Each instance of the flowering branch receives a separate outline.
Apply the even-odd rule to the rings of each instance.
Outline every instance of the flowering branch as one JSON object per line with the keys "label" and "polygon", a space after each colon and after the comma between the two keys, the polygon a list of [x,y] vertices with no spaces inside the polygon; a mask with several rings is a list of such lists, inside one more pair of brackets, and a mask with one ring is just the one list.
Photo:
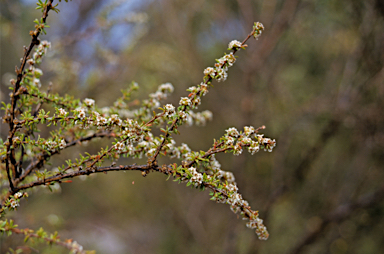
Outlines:
{"label": "flowering branch", "polygon": [[[239,192],[233,173],[222,170],[220,163],[215,158],[216,154],[229,152],[239,156],[245,148],[252,154],[262,150],[271,152],[276,144],[275,140],[266,138],[258,132],[265,126],[257,128],[245,126],[243,132],[233,128],[227,129],[225,134],[207,151],[192,151],[187,144],[177,145],[172,137],[172,133],[178,133],[178,127],[184,124],[203,125],[213,117],[211,111],[193,112],[201,103],[201,99],[208,93],[208,88],[214,79],[220,82],[226,80],[228,70],[236,61],[236,52],[247,47],[246,43],[251,37],[258,38],[264,29],[261,23],[255,22],[252,30],[242,42],[234,40],[229,43],[228,48],[231,52],[216,60],[214,67],[209,67],[204,70],[203,82],[188,89],[189,95],[180,99],[178,108],[169,103],[160,108],[162,101],[175,90],[170,83],[161,84],[155,93],[149,94],[149,98],[142,101],[130,101],[131,93],[139,88],[138,84],[133,82],[128,89],[122,91],[122,96],[110,107],[98,108],[94,99],[87,98],[81,101],[67,95],[63,96],[54,94],[40,92],[42,71],[37,67],[51,46],[47,41],[40,42],[38,36],[47,27],[46,20],[49,10],[59,11],[50,1],[39,1],[38,8],[43,10],[43,16],[40,21],[36,21],[36,30],[31,32],[32,41],[23,58],[20,67],[16,68],[17,80],[12,80],[13,90],[10,104],[4,104],[3,108],[5,112],[4,121],[8,123],[10,130],[6,141],[0,144],[0,157],[5,166],[1,165],[0,170],[5,170],[9,189],[1,197],[0,216],[4,216],[7,210],[16,210],[20,199],[28,196],[27,192],[22,192],[38,186],[50,186],[57,183],[72,182],[68,179],[80,176],[113,171],[140,171],[144,177],[151,172],[159,172],[195,188],[210,189],[213,201],[228,204],[234,213],[238,213],[247,221],[247,227],[254,229],[260,240],[266,240],[269,235],[257,211],[252,210],[248,203]],[[97,154],[80,154],[76,161],[66,160],[66,165],[59,166],[55,169],[42,169],[50,158],[59,155],[61,151],[98,138],[114,138],[111,146],[101,147]],[[72,243],[62,242],[33,231],[16,229],[5,222],[2,230],[43,239],[48,242],[74,249],[79,253],[83,253],[81,248],[74,247]],[[116,165],[116,161],[122,156],[140,158],[144,156],[148,159],[146,164]],[[35,137],[34,134],[40,130],[38,125],[55,126],[49,135]],[[158,155],[180,160],[179,164],[158,165]],[[42,103],[54,106],[54,113],[46,112],[42,107]],[[156,137],[151,131],[155,128],[159,128],[163,134]],[[102,164],[110,159],[113,163],[108,166]],[[27,160],[29,164],[24,169],[23,162]],[[30,58],[34,45],[38,46]],[[24,71],[27,62],[30,66]]]}

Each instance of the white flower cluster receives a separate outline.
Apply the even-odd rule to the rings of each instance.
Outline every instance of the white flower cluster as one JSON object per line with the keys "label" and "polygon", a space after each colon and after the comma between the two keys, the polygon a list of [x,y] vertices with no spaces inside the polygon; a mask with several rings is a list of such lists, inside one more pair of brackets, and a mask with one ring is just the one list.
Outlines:
{"label": "white flower cluster", "polygon": [[89,107],[93,107],[95,104],[95,100],[88,98],[84,99],[84,101],[85,105]]}
{"label": "white flower cluster", "polygon": [[246,225],[247,227],[252,229],[256,229],[256,233],[258,236],[260,240],[267,240],[268,238],[268,233],[266,228],[263,224],[263,220],[257,217],[255,217],[251,219],[250,220]]}
{"label": "white flower cluster", "polygon": [[192,176],[189,181],[190,182],[196,187],[201,185],[203,180],[203,175],[199,172],[197,171],[195,167],[190,167],[188,170],[189,172]]}
{"label": "white flower cluster", "polygon": [[230,42],[228,46],[228,50],[230,50],[235,48],[239,48],[243,45],[242,44],[240,41],[234,40]]}
{"label": "white flower cluster", "polygon": [[42,147],[44,147],[51,152],[55,151],[57,148],[62,149],[64,149],[66,145],[66,143],[64,139],[62,139],[58,142],[51,140],[53,141],[47,141],[45,142],[45,146]]}
{"label": "white flower cluster", "polygon": [[99,114],[101,113],[95,112],[92,113],[95,115],[96,119],[95,125],[99,127],[104,126],[108,123],[108,120],[104,117]]}
{"label": "white flower cluster", "polygon": [[[201,97],[206,95],[208,92],[208,86],[206,83],[202,82],[200,84],[196,86],[192,86],[187,89],[190,93],[188,96],[189,97],[182,97],[179,103],[182,106],[189,106],[193,109],[197,108],[201,103]],[[183,119],[184,121],[187,119]]]}
{"label": "white flower cluster", "polygon": [[35,53],[34,53],[32,58],[28,59],[27,62],[29,65],[27,72],[31,75],[32,85],[39,88],[41,87],[41,83],[40,78],[43,74],[42,70],[35,67],[36,63],[40,63],[41,62],[41,58],[46,54],[47,50],[51,46],[50,42],[46,41],[42,41],[36,49]]}
{"label": "white flower cluster", "polygon": [[241,143],[237,142],[239,143],[236,143],[233,149],[234,155],[239,156],[242,152],[243,151]]}
{"label": "white flower cluster", "polygon": [[51,47],[51,43],[45,40],[43,42],[42,40],[36,49],[35,53],[33,55],[33,60],[38,63],[40,62],[42,57],[46,54],[48,49]]}
{"label": "white flower cluster", "polygon": [[[120,154],[126,152],[131,156],[138,155],[141,159],[142,153],[146,152],[146,156],[149,156],[157,150],[154,148],[161,144],[157,139],[153,139],[153,135],[149,131],[146,135],[147,142],[143,140],[145,136],[140,126],[135,120],[129,119],[127,121],[127,125],[122,132],[125,137],[124,139],[118,142],[114,145],[114,149]],[[134,144],[138,144],[135,150]]]}
{"label": "white flower cluster", "polygon": [[182,106],[191,106],[192,104],[191,100],[187,97],[182,97],[180,100],[179,105]]}
{"label": "white flower cluster", "polygon": [[122,125],[122,121],[117,114],[112,114],[108,120],[108,122],[114,125],[120,126]]}
{"label": "white flower cluster", "polygon": [[211,78],[215,78],[216,74],[216,73],[215,69],[211,67],[207,67],[204,71],[205,72],[203,72],[205,76],[210,76]]}
{"label": "white flower cluster", "polygon": [[227,198],[223,194],[213,198],[217,203],[225,203],[230,205],[230,209],[235,213],[241,212],[240,213],[244,219],[249,219],[249,222],[245,225],[249,228],[254,229],[260,240],[267,240],[269,235],[266,228],[263,224],[263,222],[258,216],[258,212],[253,211],[249,209],[249,203],[243,199],[242,195],[238,192],[238,188],[236,183],[231,183],[227,182],[229,183],[224,185],[223,191],[225,191]]}
{"label": "white flower cluster", "polygon": [[[273,149],[276,145],[276,141],[268,138],[264,138],[263,135],[256,134],[255,128],[251,126],[244,126],[244,133],[240,134],[236,128],[230,128],[226,130],[225,140],[225,144],[233,147],[233,151],[235,155],[240,155],[242,152],[244,146],[248,147],[248,150],[252,155],[260,151],[260,146],[266,151],[272,152]],[[253,136],[256,140],[252,140]],[[235,142],[237,138],[237,142]]]}
{"label": "white flower cluster", "polygon": [[236,138],[239,136],[239,133],[237,129],[233,127],[226,130],[228,136]]}
{"label": "white flower cluster", "polygon": [[276,142],[275,139],[265,138],[263,134],[258,134],[256,135],[255,135],[258,141],[258,143],[264,147],[264,151],[272,152],[273,148],[276,146]]}
{"label": "white flower cluster", "polygon": [[259,37],[262,33],[263,29],[264,31],[264,26],[263,24],[259,22],[255,22],[254,25],[254,27],[253,27],[255,31],[254,36],[253,34],[254,38],[258,39],[256,38]]}
{"label": "white flower cluster", "polygon": [[253,155],[258,152],[259,152],[260,148],[259,144],[256,142],[252,141],[250,146],[248,148],[248,152],[252,154],[250,155]]}
{"label": "white flower cluster", "polygon": [[208,85],[203,82],[202,82],[196,87],[197,86],[192,86],[187,89],[187,91],[189,91],[194,94],[198,94],[199,93],[203,96],[205,96],[208,92]]}
{"label": "white flower cluster", "polygon": [[175,108],[172,104],[168,104],[163,108],[165,109],[164,113],[165,111],[165,116],[169,117],[170,118],[174,116],[175,114]]}
{"label": "white flower cluster", "polygon": [[86,111],[87,111],[86,109],[82,107],[79,107],[75,109],[74,112],[74,116],[82,120],[84,120],[86,116]]}
{"label": "white flower cluster", "polygon": [[124,142],[120,141],[121,142],[117,142],[114,146],[114,149],[119,153],[120,153],[124,152],[125,148],[125,146]]}
{"label": "white flower cluster", "polygon": [[244,134],[248,137],[249,137],[256,132],[255,131],[255,130],[253,126],[245,126],[244,129]]}
{"label": "white flower cluster", "polygon": [[231,53],[225,55],[219,59],[215,60],[218,62],[215,64],[215,68],[209,67],[204,70],[204,74],[205,76],[217,79],[220,83],[220,81],[224,81],[227,79],[228,73],[227,75],[228,67],[230,67],[235,63],[236,59],[233,53]]}
{"label": "white flower cluster", "polygon": [[19,205],[19,200],[23,195],[24,197],[24,193],[20,192],[18,192],[14,194],[13,197],[10,198],[9,203],[10,207],[14,209],[16,209]]}
{"label": "white flower cluster", "polygon": [[68,113],[65,109],[61,108],[59,108],[58,111],[59,111],[59,115],[62,116],[66,116]]}

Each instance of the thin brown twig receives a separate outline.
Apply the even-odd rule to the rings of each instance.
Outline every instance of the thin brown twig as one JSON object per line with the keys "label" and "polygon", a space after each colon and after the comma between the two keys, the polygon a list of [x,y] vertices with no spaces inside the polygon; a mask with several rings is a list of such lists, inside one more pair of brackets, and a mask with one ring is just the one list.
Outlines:
{"label": "thin brown twig", "polygon": [[[31,173],[34,169],[39,168],[44,165],[44,163],[48,157],[49,157],[60,152],[59,151],[55,151],[51,153],[50,152],[50,156],[46,151],[41,153],[34,157],[39,158],[35,161],[32,161],[25,170],[24,174],[22,174],[19,178],[15,180],[15,185],[19,184],[22,181]],[[95,138],[99,138],[108,137],[114,136],[114,134],[110,132],[105,132],[101,133],[95,133],[91,135],[84,137],[80,138],[69,143],[62,149],[64,149],[68,148],[80,143],[87,141],[89,141]]]}
{"label": "thin brown twig", "polygon": [[[24,55],[21,61],[20,67],[18,69],[16,66],[15,70],[17,77],[12,94],[11,99],[11,107],[8,113],[7,120],[9,124],[9,134],[7,138],[9,143],[6,146],[6,170],[11,190],[13,190],[14,186],[11,175],[10,170],[10,163],[13,164],[12,167],[15,171],[17,161],[14,157],[12,142],[15,133],[14,129],[15,125],[14,121],[16,118],[16,114],[17,102],[19,98],[18,92],[20,87],[21,82],[24,76],[24,69],[28,58],[34,46],[39,44],[38,36],[40,35],[41,29],[40,27],[36,27],[35,31],[31,31],[32,38],[29,47],[25,49]],[[43,12],[42,19],[42,23],[46,23],[47,16],[49,11],[52,7],[53,0],[49,0]],[[13,177],[16,177],[16,172],[14,172]]]}

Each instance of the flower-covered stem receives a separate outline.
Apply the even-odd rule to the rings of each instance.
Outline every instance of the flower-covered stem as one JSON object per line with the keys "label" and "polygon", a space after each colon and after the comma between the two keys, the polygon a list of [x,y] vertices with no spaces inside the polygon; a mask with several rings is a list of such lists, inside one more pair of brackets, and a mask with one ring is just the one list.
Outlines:
{"label": "flower-covered stem", "polygon": [[[16,177],[16,163],[15,157],[14,150],[12,146],[12,140],[15,133],[13,132],[15,124],[14,121],[16,117],[16,113],[17,103],[20,95],[17,94],[20,88],[20,84],[24,76],[23,72],[28,58],[32,50],[35,45],[39,45],[40,41],[39,41],[38,37],[43,28],[47,18],[49,10],[52,8],[52,4],[53,0],[49,0],[45,7],[41,20],[42,21],[40,25],[36,25],[36,30],[29,32],[32,38],[29,47],[25,49],[24,55],[22,59],[21,58],[21,63],[19,68],[16,67],[15,70],[17,77],[11,97],[11,107],[7,115],[6,120],[8,122],[10,131],[8,137],[7,136],[8,142],[6,146],[7,153],[6,154],[6,170],[11,190],[14,188],[11,175],[10,166],[14,172],[12,177]],[[11,162],[11,166],[9,162]]]}
{"label": "flower-covered stem", "polygon": [[[252,32],[247,35],[247,36],[240,45],[230,43],[230,49],[234,50],[230,55],[226,55],[227,57],[223,60],[214,65],[218,68],[215,70],[214,68],[208,67],[204,72],[205,75],[203,84],[204,88],[200,85],[196,91],[194,91],[187,96],[193,99],[199,98],[198,103],[191,102],[192,105],[182,105],[178,112],[182,112],[186,113],[190,106],[193,108],[200,104],[200,98],[202,93],[205,94],[207,90],[207,87],[211,82],[214,77],[220,81],[223,80],[219,76],[219,70],[224,69],[233,64],[235,60],[234,55],[240,48],[244,48],[248,45],[245,45],[246,41],[254,35],[255,38],[259,36],[264,28],[262,24],[258,22],[255,22]],[[182,125],[182,121],[179,123],[181,117],[178,115],[176,119],[173,121],[171,126],[167,129],[162,141],[160,145],[157,149],[155,154],[149,161],[149,163],[154,163],[161,150],[165,144],[167,139],[171,135],[169,134],[175,130],[178,126],[178,125]],[[213,70],[208,70],[210,68]]]}
{"label": "flower-covered stem", "polygon": [[[264,240],[268,238],[269,234],[266,228],[263,224],[263,222],[258,216],[258,211],[253,211],[249,205],[247,201],[243,200],[241,195],[237,191],[237,186],[232,184],[224,183],[214,180],[213,176],[204,175],[202,181],[198,183],[195,182],[195,187],[202,188],[208,188],[214,191],[210,194],[213,196],[211,199],[219,203],[225,203],[231,205],[231,210],[235,213],[240,212],[243,218],[249,220],[246,226],[255,229],[259,239]],[[159,171],[167,175],[171,175],[176,178],[179,182],[188,182],[189,185],[193,177],[191,178],[189,173],[192,168],[186,169],[185,166],[179,167],[172,165],[172,167],[163,165]],[[198,174],[195,169],[193,168],[194,174]]]}
{"label": "flower-covered stem", "polygon": [[173,131],[179,120],[179,118],[176,118],[173,122],[170,128],[168,129],[167,130],[164,137],[163,138],[161,143],[156,150],[155,155],[151,158],[148,161],[148,162],[150,165],[154,164],[161,150],[165,144],[165,143],[167,139],[170,135],[170,132]]}

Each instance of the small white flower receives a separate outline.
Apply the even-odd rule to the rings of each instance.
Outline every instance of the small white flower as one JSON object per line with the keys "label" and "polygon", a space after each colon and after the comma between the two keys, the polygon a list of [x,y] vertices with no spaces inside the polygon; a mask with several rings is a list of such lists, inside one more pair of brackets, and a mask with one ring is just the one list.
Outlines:
{"label": "small white flower", "polygon": [[204,71],[204,75],[207,76],[209,76],[213,78],[215,77],[215,69],[211,67],[207,67]]}
{"label": "small white flower", "polygon": [[117,142],[114,146],[115,150],[118,152],[122,152],[124,150],[125,146],[123,142]]}
{"label": "small white flower", "polygon": [[170,83],[165,83],[161,85],[160,85],[158,89],[158,91],[172,93],[174,90],[174,88],[172,84]]}
{"label": "small white flower", "polygon": [[192,167],[187,170],[192,174],[192,176],[189,181],[195,185],[193,186],[198,186],[202,184],[203,176],[201,173],[196,170],[196,168]]}
{"label": "small white flower", "polygon": [[50,48],[51,46],[51,42],[47,41],[48,40],[45,40],[41,41],[40,45],[44,46],[42,47]]}
{"label": "small white flower", "polygon": [[59,108],[59,110],[58,110],[60,115],[62,116],[66,116],[68,114],[63,108]]}
{"label": "small white flower", "polygon": [[232,52],[231,53],[226,55],[223,57],[228,65],[228,66],[232,66],[236,61],[236,57],[234,56]]}
{"label": "small white flower", "polygon": [[187,106],[191,106],[191,100],[187,97],[182,97],[179,103],[181,105]]}
{"label": "small white flower", "polygon": [[232,40],[228,45],[228,48],[229,50],[235,48],[240,48],[241,46],[241,42],[236,40]]}
{"label": "small white flower", "polygon": [[188,117],[187,113],[183,112],[185,111],[181,111],[178,113],[180,118],[184,121],[186,121]]}
{"label": "small white flower", "polygon": [[21,198],[23,195],[23,193],[19,192],[18,192],[14,194],[14,197],[17,199]]}
{"label": "small white flower", "polygon": [[192,93],[197,93],[198,89],[196,86],[192,86],[188,88],[187,91],[190,91]]}
{"label": "small white flower", "polygon": [[122,122],[122,121],[118,116],[117,114],[112,114],[110,118],[109,117],[109,122],[110,122],[119,126],[121,126]]}
{"label": "small white flower", "polygon": [[216,78],[219,82],[224,81],[227,79],[228,75],[225,69],[222,69],[218,68],[217,71],[217,76]]}
{"label": "small white flower", "polygon": [[64,139],[61,139],[60,144],[59,142],[59,147],[60,149],[64,149],[66,145],[66,143]]}
{"label": "small white flower", "polygon": [[29,65],[34,65],[35,63],[36,62],[32,59],[28,59],[27,62]]}
{"label": "small white flower", "polygon": [[33,72],[34,76],[37,78],[39,78],[42,74],[43,76],[43,73],[41,69],[35,68],[34,67]]}
{"label": "small white flower", "polygon": [[85,100],[84,98],[84,103],[89,107],[93,107],[95,103],[95,100],[87,98]]}
{"label": "small white flower", "polygon": [[195,107],[196,109],[197,107],[197,106],[201,104],[201,99],[199,97],[195,97],[193,100],[193,104]]}
{"label": "small white flower", "polygon": [[11,207],[15,209],[18,205],[19,207],[19,203],[14,199],[11,199],[10,202]]}
{"label": "small white flower", "polygon": [[234,141],[235,141],[234,138],[229,136],[227,139],[226,144],[229,145],[233,145]]}
{"label": "small white flower", "polygon": [[248,137],[254,133],[255,131],[254,127],[250,126],[245,126],[244,129],[244,134]]}
{"label": "small white flower", "polygon": [[234,147],[234,154],[237,156],[241,154],[242,152],[242,147],[238,142]]}
{"label": "small white flower", "polygon": [[86,116],[85,109],[83,108],[78,108],[74,111],[77,113],[77,117],[81,118],[79,119],[84,119]]}
{"label": "small white flower", "polygon": [[40,88],[41,87],[41,83],[39,78],[34,78],[33,81],[33,85]]}
{"label": "small white flower", "polygon": [[175,108],[172,104],[168,104],[164,107],[165,109],[165,115],[169,117],[172,117],[175,113]]}
{"label": "small white flower", "polygon": [[259,152],[260,148],[257,142],[252,142],[250,146],[248,148],[249,153],[253,154],[252,155],[258,152]]}
{"label": "small white flower", "polygon": [[205,96],[208,92],[208,85],[202,82],[200,85],[201,92],[202,96]]}
{"label": "small white flower", "polygon": [[148,152],[147,150],[146,156],[149,157],[151,157],[155,155],[156,151],[156,149],[155,148],[151,148]]}
{"label": "small white flower", "polygon": [[239,133],[236,128],[233,127],[226,130],[228,136],[234,137],[238,137],[239,135]]}
{"label": "small white flower", "polygon": [[96,117],[96,125],[99,126],[103,126],[107,124],[108,120],[105,118],[99,115]]}
{"label": "small white flower", "polygon": [[250,144],[252,142],[251,138],[247,137],[243,137],[245,138],[242,138],[241,142],[244,144]]}

